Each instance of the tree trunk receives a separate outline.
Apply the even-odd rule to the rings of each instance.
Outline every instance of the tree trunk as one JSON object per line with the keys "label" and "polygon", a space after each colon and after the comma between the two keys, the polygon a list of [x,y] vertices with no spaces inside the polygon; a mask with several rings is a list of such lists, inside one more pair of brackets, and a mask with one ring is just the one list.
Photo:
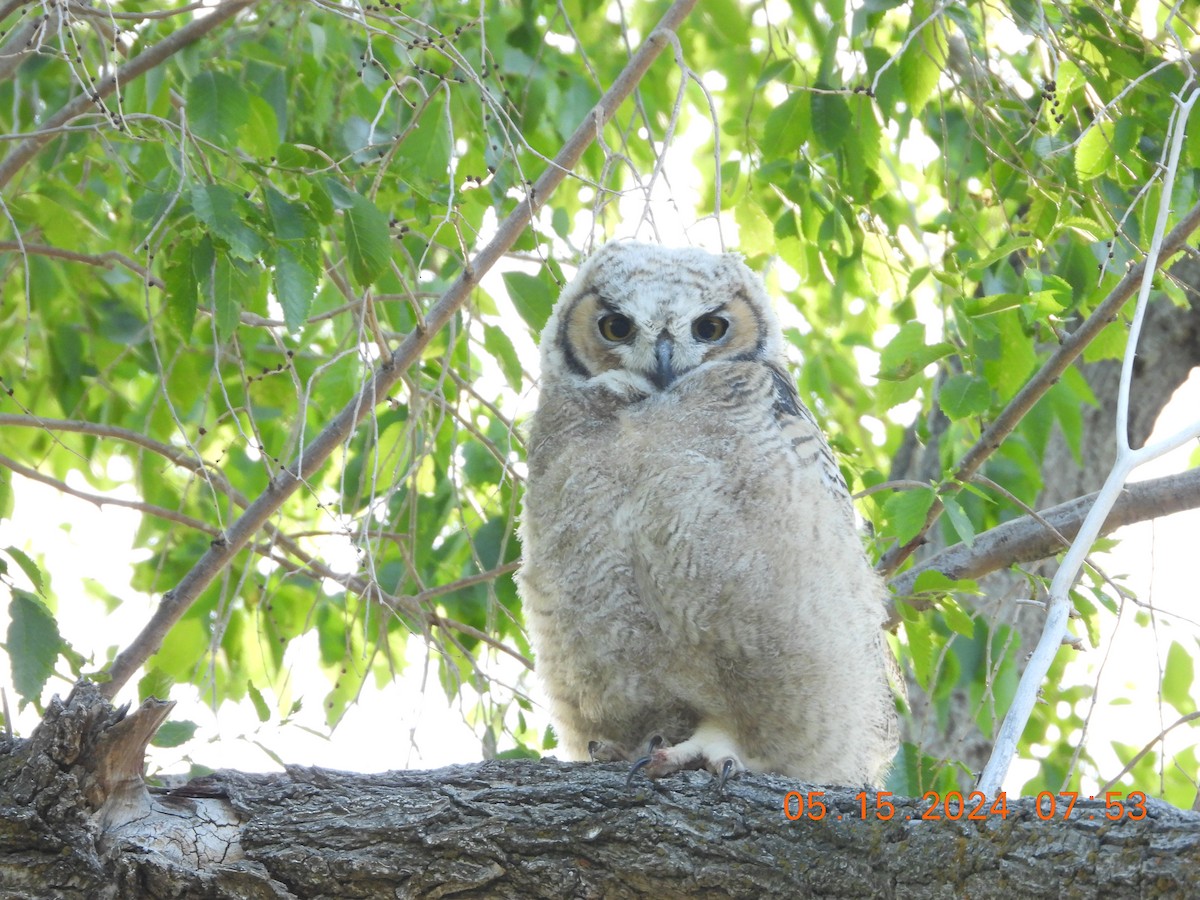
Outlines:
{"label": "tree trunk", "polygon": [[29,741],[6,740],[0,751],[0,898],[153,898],[630,897],[1104,897],[1183,896],[1192,892],[1200,861],[1200,817],[1151,800],[1118,808],[1081,800],[1067,817],[1062,797],[1052,820],[1039,820],[1031,800],[1009,802],[1006,815],[981,806],[981,820],[921,820],[933,801],[896,799],[891,821],[877,821],[878,795],[845,788],[824,790],[771,776],[740,776],[720,789],[707,773],[692,772],[652,782],[636,777],[629,787],[624,766],[512,760],[372,776],[298,767],[280,775],[227,772],[151,792],[127,776],[130,756],[138,756],[167,707],[152,700],[128,716],[108,705],[93,685],[80,684],[65,703],[56,701]]}

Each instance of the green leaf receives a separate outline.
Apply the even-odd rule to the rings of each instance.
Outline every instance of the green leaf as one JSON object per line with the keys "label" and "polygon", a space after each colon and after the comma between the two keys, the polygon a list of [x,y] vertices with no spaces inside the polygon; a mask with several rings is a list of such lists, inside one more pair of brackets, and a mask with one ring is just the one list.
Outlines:
{"label": "green leaf", "polygon": [[958,373],[946,379],[938,394],[938,400],[943,411],[952,419],[959,419],[984,413],[990,406],[991,390],[986,380],[973,375]]}
{"label": "green leaf", "polygon": [[228,74],[209,70],[200,73],[189,82],[186,97],[186,110],[190,129],[200,137],[222,146],[230,146],[237,142],[239,129],[250,121],[251,114],[248,96],[240,84]]}
{"label": "green leaf", "polygon": [[218,341],[226,341],[239,326],[241,312],[247,302],[256,293],[255,272],[246,264],[231,258],[226,253],[217,252],[207,286],[207,294],[211,302],[216,324]]}
{"label": "green leaf", "polygon": [[165,748],[171,748],[180,746],[193,738],[199,726],[194,722],[186,720],[179,721],[168,721],[161,726],[151,741],[154,746]]}
{"label": "green leaf", "polygon": [[937,605],[943,620],[951,630],[967,638],[973,638],[975,627],[974,620],[959,604],[956,600],[948,596],[944,596]]}
{"label": "green leaf", "polygon": [[[1008,260],[1014,254],[1033,244],[1034,240],[1031,235],[1021,235],[1014,237],[1009,237],[1005,240],[995,249],[979,260],[970,264],[967,268],[967,272],[973,277],[978,277],[995,263]],[[970,300],[981,300],[987,298],[966,298]]]}
{"label": "green leaf", "polygon": [[35,595],[20,589],[13,589],[9,608],[10,621],[5,648],[10,658],[13,687],[22,699],[22,706],[31,702],[37,705],[45,685],[53,671],[54,664],[65,646],[53,614],[43,601]]}
{"label": "green leaf", "polygon": [[40,569],[27,554],[18,548],[11,546],[4,550],[19,566],[33,585],[37,593],[44,596],[45,592],[45,586],[44,577]]}
{"label": "green leaf", "polygon": [[934,491],[930,488],[898,491],[888,498],[884,506],[884,513],[889,525],[889,529],[899,543],[903,544],[916,537],[924,526],[927,515],[934,501]]}
{"label": "green leaf", "polygon": [[[813,134],[818,144],[827,150],[833,150],[841,146],[851,131],[851,112],[845,100],[840,94],[822,93],[812,93],[810,98],[811,110],[811,125]],[[819,85],[821,89],[828,90],[827,86]]]}
{"label": "green leaf", "polygon": [[956,497],[946,496],[943,500],[944,509],[948,519],[961,540],[969,547],[974,546],[975,532],[969,518]]}
{"label": "green leaf", "polygon": [[917,612],[903,602],[898,602],[897,607],[903,619],[904,634],[907,642],[914,675],[919,685],[926,691],[930,690],[934,669],[934,656],[933,637],[928,617]]}
{"label": "green leaf", "polygon": [[282,241],[303,241],[316,238],[319,234],[319,225],[305,206],[288,201],[280,192],[268,186],[264,192],[268,212],[274,231],[275,238]]}
{"label": "green leaf", "polygon": [[192,248],[184,246],[186,253],[182,258],[172,260],[163,272],[163,280],[166,287],[166,309],[168,321],[185,341],[190,338],[195,320],[198,304],[197,281],[192,260]]}
{"label": "green leaf", "polygon": [[795,156],[809,136],[811,128],[810,105],[808,95],[800,91],[795,91],[768,115],[760,145],[766,158]]}
{"label": "green leaf", "polygon": [[953,579],[936,569],[930,568],[920,572],[914,582],[913,589],[913,594],[939,594],[962,593],[979,594],[978,582],[971,579]]}
{"label": "green leaf", "polygon": [[539,277],[520,272],[505,272],[503,278],[509,297],[521,316],[536,333],[540,333],[549,317],[555,300],[555,293],[545,281]]}
{"label": "green leaf", "polygon": [[879,378],[884,380],[901,381],[921,373],[927,365],[953,352],[956,348],[951,344],[944,342],[929,346],[925,342],[925,327],[920,321],[912,321],[903,325],[896,335],[881,352]]}
{"label": "green leaf", "polygon": [[254,259],[262,249],[262,239],[244,223],[237,210],[243,199],[223,186],[212,184],[197,184],[191,190],[192,205],[198,219],[210,228],[212,234],[228,244],[229,252],[234,256],[244,260]]}
{"label": "green leaf", "polygon": [[0,471],[0,520],[9,519],[12,517],[14,506],[14,498],[9,474],[5,471]]}
{"label": "green leaf", "polygon": [[1162,686],[1162,697],[1182,715],[1188,715],[1196,711],[1196,705],[1190,692],[1194,683],[1194,659],[1179,642],[1173,641],[1168,651]]}
{"label": "green leaf", "polygon": [[740,251],[749,256],[770,253],[774,248],[774,225],[764,214],[761,205],[743,202],[735,205],[734,218],[738,225]]}
{"label": "green leaf", "polygon": [[271,715],[269,706],[259,689],[252,682],[248,684],[248,693],[260,722],[266,722],[270,720]]}
{"label": "green leaf", "polygon": [[919,30],[912,38],[899,61],[899,74],[902,94],[913,115],[918,115],[924,108],[936,89],[947,60],[946,44],[941,30],[945,24],[937,20],[926,22],[931,12],[930,4],[926,2],[916,2],[913,7],[909,34]]}
{"label": "green leaf", "polygon": [[367,287],[383,274],[390,261],[392,249],[388,218],[367,198],[334,181],[326,182],[335,205],[343,210],[345,221],[345,237],[347,252],[355,282],[361,287]]}
{"label": "green leaf", "polygon": [[490,325],[484,325],[484,346],[487,351],[492,354],[502,371],[510,388],[518,392],[522,389],[523,373],[519,357],[511,341],[501,328]]}
{"label": "green leaf", "polygon": [[1000,400],[1007,400],[1021,388],[1037,363],[1037,356],[1033,341],[1025,334],[1016,311],[1010,310],[999,314],[993,320],[997,328],[998,356],[984,360],[984,375],[995,390]]}
{"label": "green leaf", "polygon": [[257,95],[249,95],[246,120],[238,129],[239,136],[238,147],[259,159],[265,159],[275,154],[279,144],[279,129],[275,111],[267,101]]}
{"label": "green leaf", "polygon": [[1071,591],[1070,596],[1075,610],[1079,613],[1088,635],[1089,645],[1093,648],[1099,647],[1101,639],[1100,620],[1099,609],[1088,598],[1076,591]]}
{"label": "green leaf", "polygon": [[285,322],[289,332],[295,333],[300,330],[308,316],[317,285],[317,279],[308,268],[287,246],[277,249],[273,277],[275,294],[283,309]]}
{"label": "green leaf", "polygon": [[444,189],[448,179],[448,167],[451,148],[449,132],[446,121],[436,112],[442,107],[431,104],[415,127],[404,136],[398,147],[396,157],[403,163],[399,169],[408,185],[427,198],[438,189]]}
{"label": "green leaf", "polygon": [[1115,125],[1110,119],[1092,123],[1075,147],[1075,166],[1077,174],[1081,180],[1090,180],[1113,170],[1116,160],[1113,143],[1115,131]]}

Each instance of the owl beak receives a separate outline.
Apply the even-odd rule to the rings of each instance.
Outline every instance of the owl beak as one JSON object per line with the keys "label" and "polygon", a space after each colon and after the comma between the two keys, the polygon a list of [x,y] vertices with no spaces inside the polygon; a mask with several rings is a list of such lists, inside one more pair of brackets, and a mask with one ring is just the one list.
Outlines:
{"label": "owl beak", "polygon": [[656,339],[655,346],[656,370],[651,380],[660,389],[665,389],[675,380],[676,374],[673,368],[672,357],[674,346],[673,340],[665,328]]}

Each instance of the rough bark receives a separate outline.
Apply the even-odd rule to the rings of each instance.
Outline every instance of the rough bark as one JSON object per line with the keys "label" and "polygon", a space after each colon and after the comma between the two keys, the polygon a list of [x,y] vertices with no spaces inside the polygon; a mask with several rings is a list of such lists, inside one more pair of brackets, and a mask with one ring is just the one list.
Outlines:
{"label": "rough bark", "polygon": [[[128,779],[106,777],[112,759],[143,745],[148,724],[162,713],[153,703],[128,716],[108,705],[92,685],[80,685],[65,703],[56,702],[32,739],[0,745],[0,898],[153,898],[624,897],[1169,897],[1189,894],[1200,862],[1200,816],[1149,800],[1143,821],[1107,821],[1102,803],[1079,801],[1069,818],[1041,822],[1029,800],[1009,802],[1007,818],[989,814],[983,821],[921,820],[929,801],[895,798],[895,815],[887,822],[875,820],[876,795],[869,793],[866,821],[855,788],[825,789],[825,818],[790,820],[783,812],[788,792],[821,790],[770,776],[740,776],[719,791],[709,774],[695,772],[626,786],[626,770],[618,765],[516,760],[369,776],[298,767],[281,774],[222,773],[148,793],[138,785],[139,803],[129,804]],[[794,797],[788,809],[797,817],[802,809]],[[114,813],[113,794],[126,795]]]}

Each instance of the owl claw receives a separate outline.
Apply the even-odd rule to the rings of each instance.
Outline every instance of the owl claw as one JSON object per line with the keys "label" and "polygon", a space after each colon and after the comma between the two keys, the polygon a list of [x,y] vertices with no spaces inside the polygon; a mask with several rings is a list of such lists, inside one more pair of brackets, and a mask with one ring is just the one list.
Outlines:
{"label": "owl claw", "polygon": [[732,757],[728,757],[721,761],[717,788],[718,792],[722,792],[728,779],[744,770],[738,760]]}
{"label": "owl claw", "polygon": [[627,776],[626,783],[627,789],[631,787],[633,778],[640,770],[644,768],[652,762],[656,752],[665,742],[662,736],[656,734],[651,737],[648,743],[647,754],[634,762]]}
{"label": "owl claw", "polygon": [[626,783],[626,788],[631,789],[634,776],[642,769],[651,762],[651,756],[644,756],[635,761],[627,774]]}

